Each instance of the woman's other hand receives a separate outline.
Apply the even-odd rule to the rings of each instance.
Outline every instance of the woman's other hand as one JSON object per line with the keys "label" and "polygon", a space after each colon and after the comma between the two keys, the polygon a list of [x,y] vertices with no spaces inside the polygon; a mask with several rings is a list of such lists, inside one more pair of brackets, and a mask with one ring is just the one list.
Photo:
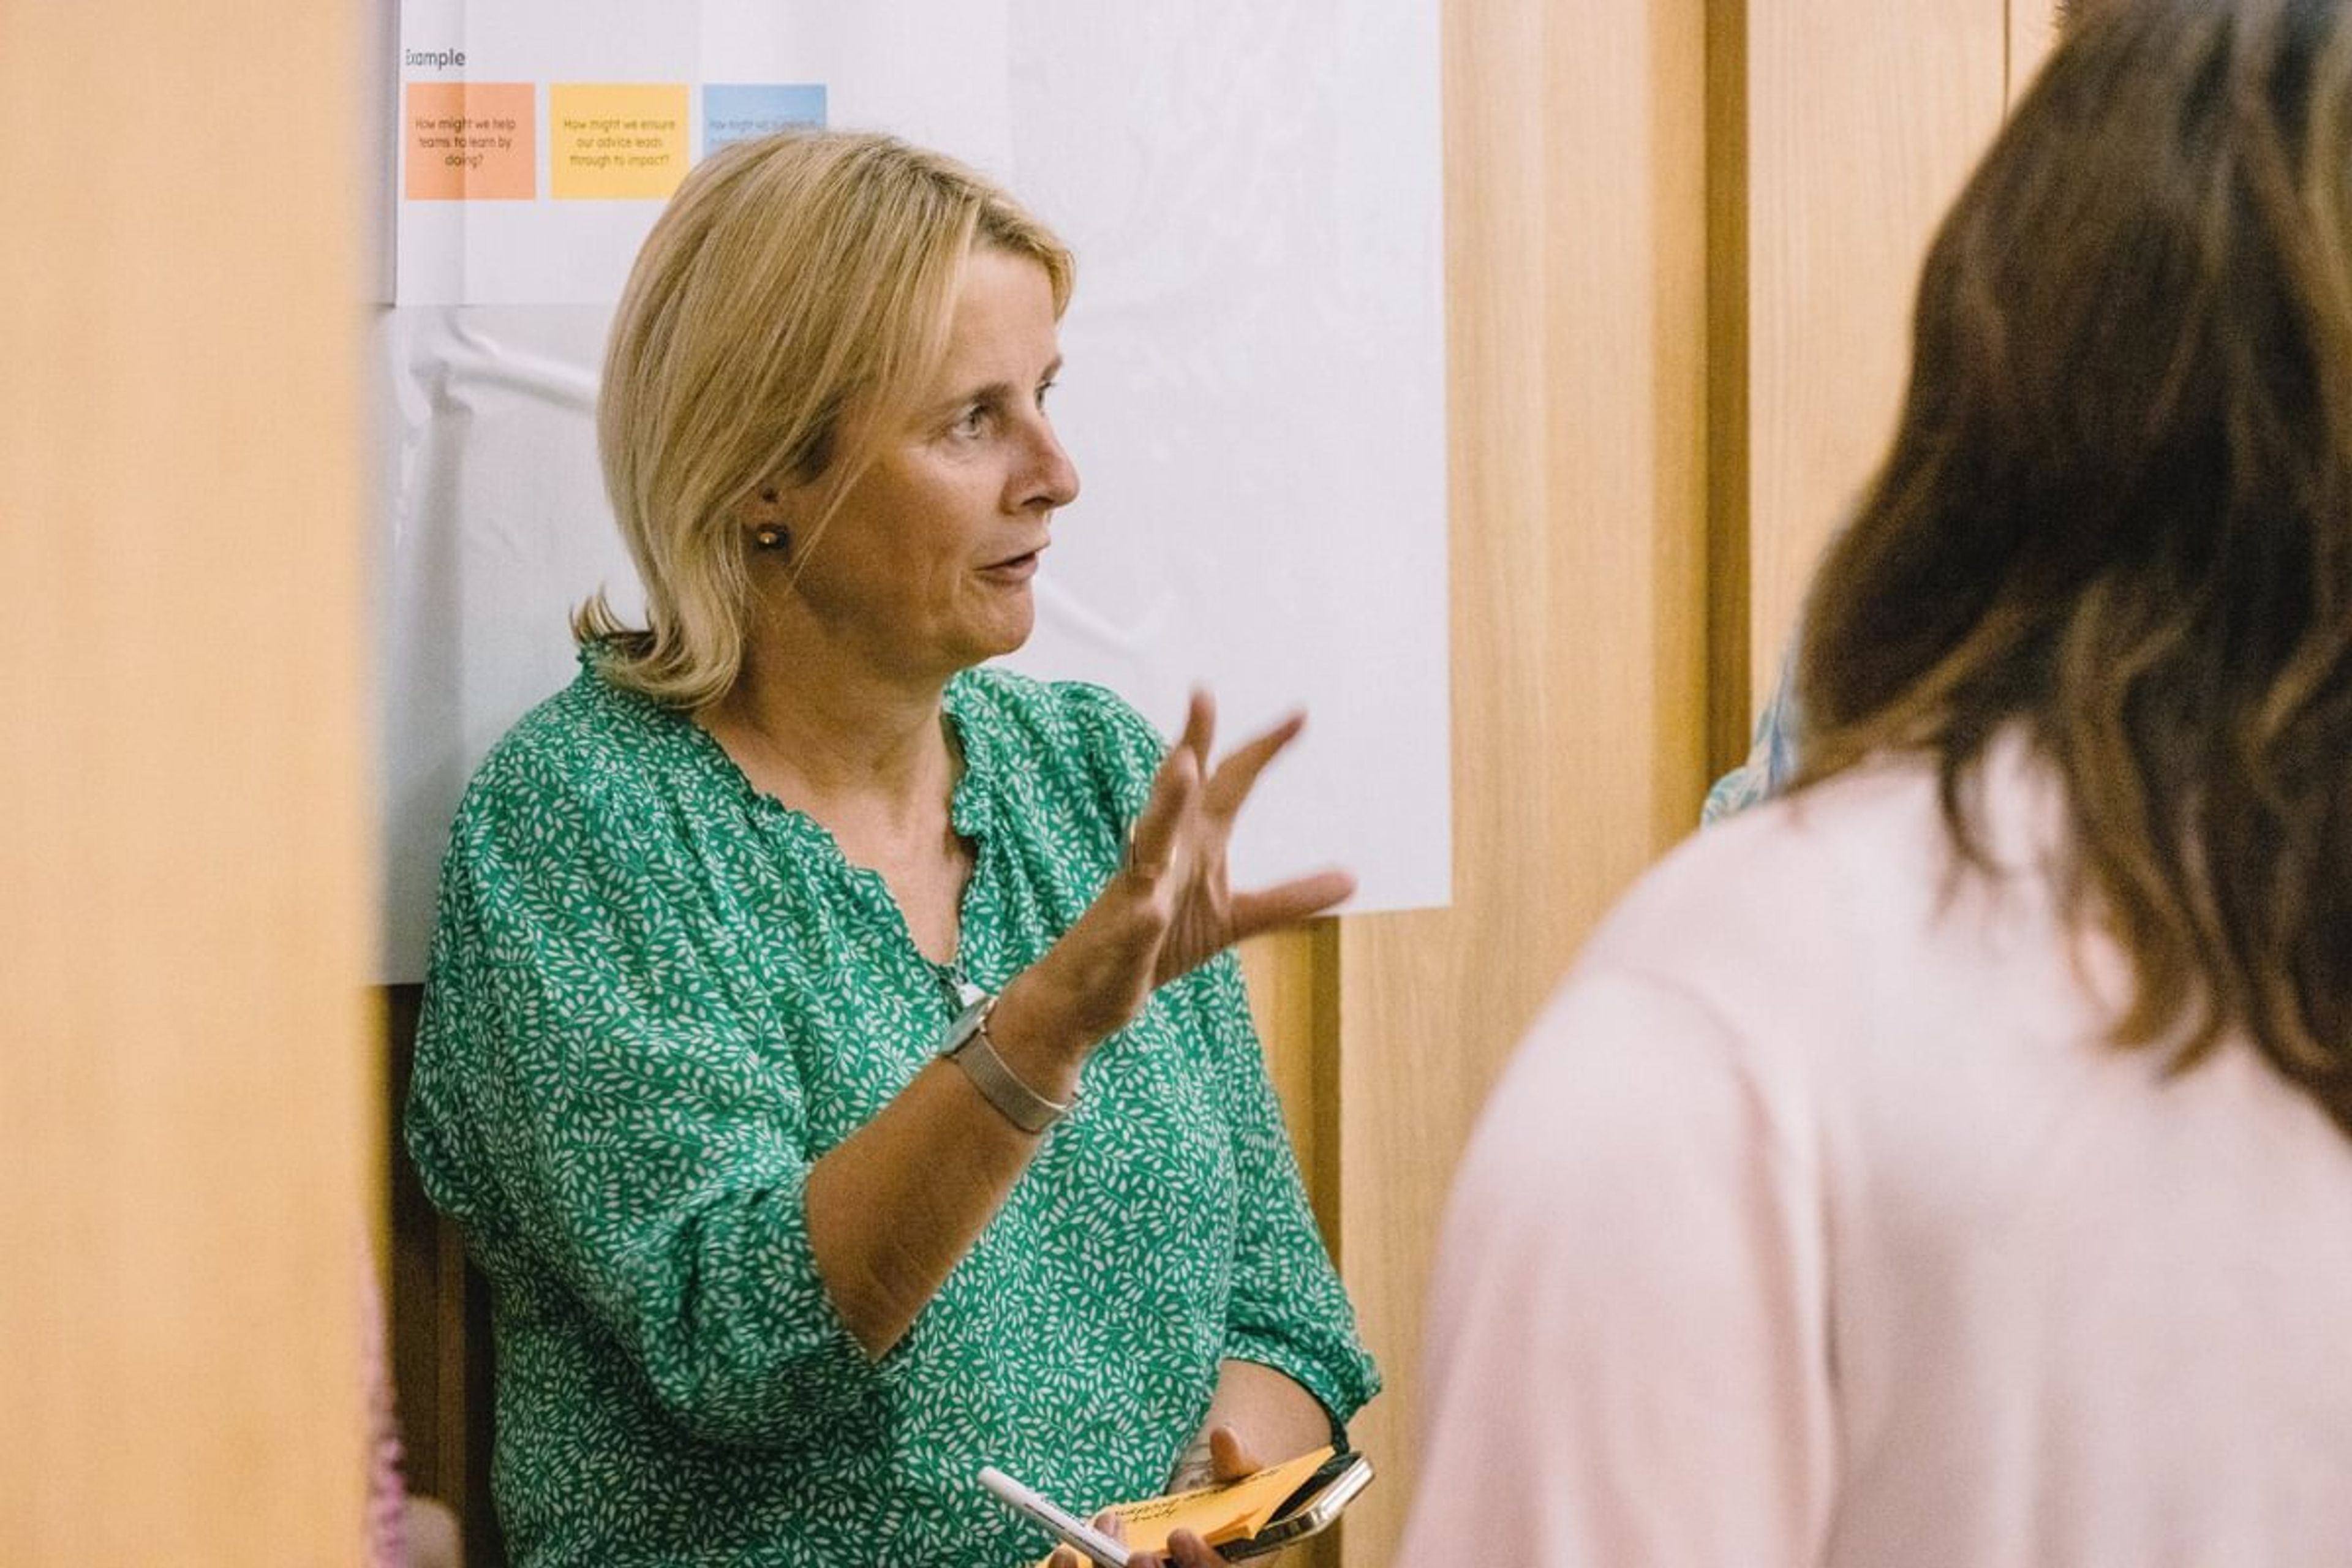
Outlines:
{"label": "woman's other hand", "polygon": [[1176,1493],[1245,1479],[1267,1466],[1231,1426],[1220,1424],[1211,1426],[1205,1436],[1181,1457],[1167,1483],[1167,1491]]}
{"label": "woman's other hand", "polygon": [[[1179,1478],[1171,1483],[1171,1490],[1184,1490],[1192,1487],[1241,1479],[1265,1468],[1231,1428],[1219,1425],[1209,1434],[1207,1473],[1187,1479],[1180,1468]],[[1229,1561],[1192,1531],[1179,1530],[1171,1534],[1165,1552],[1139,1551],[1130,1555],[1129,1568],[1225,1568]],[[1089,1559],[1074,1546],[1057,1546],[1045,1568],[1088,1568]],[[1105,1510],[1090,1521],[1100,1531],[1123,1543],[1126,1540],[1124,1525],[1116,1510]]]}
{"label": "woman's other hand", "polygon": [[[1096,1560],[1074,1546],[1066,1543],[1056,1546],[1042,1568],[1096,1568]],[[1124,1521],[1116,1510],[1103,1510],[1088,1521],[1099,1532],[1123,1544],[1127,1539]],[[1131,1554],[1129,1568],[1133,1568],[1136,1559]]]}
{"label": "woman's other hand", "polygon": [[1030,1039],[1067,1041],[1083,1055],[1137,1016],[1153,988],[1188,973],[1221,951],[1248,937],[1325,912],[1354,892],[1354,878],[1344,871],[1323,871],[1258,890],[1234,891],[1228,884],[1227,856],[1233,826],[1263,771],[1302,731],[1305,717],[1295,714],[1244,743],[1211,767],[1215,709],[1208,692],[1193,692],[1183,731],[1159,770],[1150,796],[1130,834],[1126,863],[1046,957],[1010,983],[996,1013],[999,1029],[1033,1030]]}
{"label": "woman's other hand", "polygon": [[1171,1533],[1167,1552],[1137,1552],[1130,1556],[1129,1568],[1226,1568],[1229,1560],[1208,1545],[1195,1533],[1187,1530],[1179,1530]]}
{"label": "woman's other hand", "polygon": [[[1221,1425],[1210,1428],[1206,1446],[1208,1450],[1204,1473],[1188,1473],[1182,1463],[1170,1485],[1171,1491],[1188,1489],[1192,1487],[1240,1480],[1265,1468],[1259,1457],[1250,1450],[1233,1428]],[[1166,1553],[1139,1552],[1131,1555],[1129,1568],[1221,1568],[1229,1561],[1192,1531],[1180,1530],[1171,1533]]]}

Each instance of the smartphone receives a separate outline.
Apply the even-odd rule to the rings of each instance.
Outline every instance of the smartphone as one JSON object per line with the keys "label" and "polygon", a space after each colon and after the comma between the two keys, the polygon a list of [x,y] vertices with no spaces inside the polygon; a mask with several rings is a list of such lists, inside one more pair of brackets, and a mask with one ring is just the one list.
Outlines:
{"label": "smartphone", "polygon": [[1218,1549],[1229,1560],[1239,1561],[1276,1552],[1327,1528],[1374,1477],[1370,1459],[1350,1450],[1335,1454],[1306,1479],[1276,1510],[1265,1527],[1246,1540],[1222,1544]]}

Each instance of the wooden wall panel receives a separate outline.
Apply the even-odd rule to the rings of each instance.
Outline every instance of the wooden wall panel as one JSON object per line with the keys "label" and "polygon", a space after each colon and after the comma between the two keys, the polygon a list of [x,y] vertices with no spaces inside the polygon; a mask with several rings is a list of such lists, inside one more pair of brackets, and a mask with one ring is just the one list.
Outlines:
{"label": "wooden wall panel", "polygon": [[1769,695],[1821,547],[1864,489],[1892,432],[1908,359],[1908,322],[1918,266],[1934,226],[1996,127],[2007,99],[2008,0],[1746,0],[1749,645],[1751,694]]}
{"label": "wooden wall panel", "polygon": [[1748,753],[1754,730],[1751,615],[1748,331],[1748,92],[1746,30],[1748,0],[1709,0],[1706,36],[1703,174],[1706,195],[1706,574],[1707,736],[1709,773],[1719,776]]}
{"label": "wooden wall panel", "polygon": [[1452,499],[1451,542],[1455,864],[1453,907],[1431,913],[1343,919],[1339,933],[1339,1249],[1365,1329],[1390,1384],[1355,1433],[1384,1477],[1351,1514],[1344,1548],[1349,1563],[1388,1563],[1413,1482],[1422,1312],[1438,1217],[1470,1123],[1523,1027],[1597,916],[1634,875],[1694,822],[1705,773],[1705,373],[1704,7],[1699,0],[1570,4],[1533,0],[1451,0],[1444,37]]}
{"label": "wooden wall panel", "polygon": [[1337,990],[1339,921],[1327,918],[1304,928],[1264,935],[1243,945],[1241,954],[1255,1024],[1265,1046],[1269,1071],[1285,1112],[1286,1127],[1319,1224],[1329,1241],[1337,1242],[1339,1128],[1336,1071],[1339,1059]]}
{"label": "wooden wall panel", "polygon": [[2063,0],[2008,0],[2007,100],[2012,105],[2032,80],[2057,41]]}
{"label": "wooden wall panel", "polygon": [[0,677],[0,1558],[14,1565],[341,1563],[359,1555],[363,1471],[360,1317],[381,1091],[362,985],[368,916],[357,399],[352,12],[340,5],[103,6],[0,0],[0,184],[8,206],[0,265],[0,579],[9,593],[9,648]]}

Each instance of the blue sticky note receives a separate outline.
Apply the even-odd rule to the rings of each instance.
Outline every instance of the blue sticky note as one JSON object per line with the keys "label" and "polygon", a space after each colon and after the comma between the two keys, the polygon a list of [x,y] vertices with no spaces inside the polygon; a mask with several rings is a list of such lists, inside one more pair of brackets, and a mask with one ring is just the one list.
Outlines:
{"label": "blue sticky note", "polygon": [[826,89],[823,83],[806,84],[706,84],[702,93],[705,155],[730,144],[796,126],[823,126],[826,121]]}

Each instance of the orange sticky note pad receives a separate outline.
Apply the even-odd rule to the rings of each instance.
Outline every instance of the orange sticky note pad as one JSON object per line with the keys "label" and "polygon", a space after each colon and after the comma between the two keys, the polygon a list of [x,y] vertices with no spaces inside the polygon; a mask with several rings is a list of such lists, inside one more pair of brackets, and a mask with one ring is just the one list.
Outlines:
{"label": "orange sticky note pad", "polygon": [[407,82],[404,103],[404,196],[409,200],[530,200],[535,196],[537,163],[535,88],[531,83]]}

